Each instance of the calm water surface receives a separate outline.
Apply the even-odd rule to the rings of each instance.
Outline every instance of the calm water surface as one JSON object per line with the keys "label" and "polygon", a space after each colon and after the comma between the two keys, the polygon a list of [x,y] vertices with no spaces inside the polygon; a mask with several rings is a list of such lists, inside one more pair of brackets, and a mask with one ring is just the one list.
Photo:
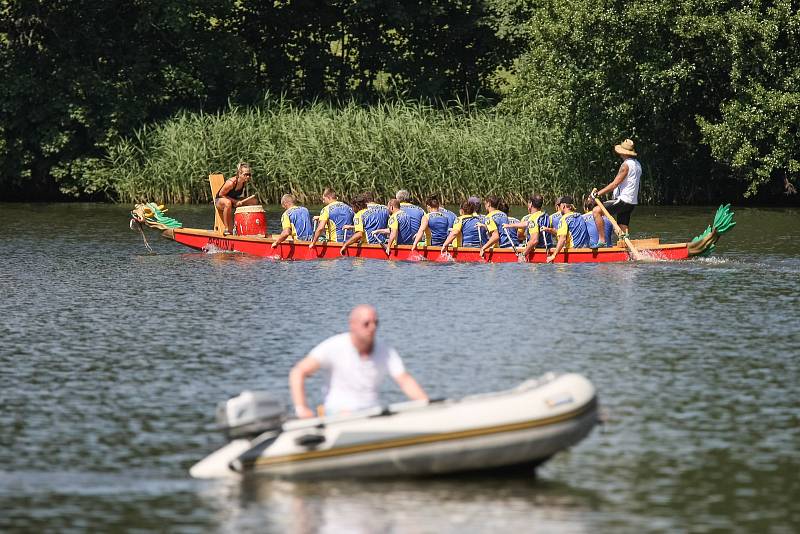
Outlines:
{"label": "calm water surface", "polygon": [[[738,227],[724,237],[714,258],[679,263],[570,265],[404,263],[346,259],[311,262],[279,262],[228,254],[202,254],[148,234],[156,254],[148,254],[138,233],[129,231],[126,207],[102,205],[0,205],[0,367],[0,530],[61,531],[107,530],[313,532],[480,532],[490,530],[556,532],[724,531],[795,532],[800,528],[800,211],[737,209]],[[559,455],[532,476],[446,478],[429,480],[292,482],[251,479],[241,484],[190,480],[187,467],[224,442],[212,428],[215,403],[248,388],[268,389],[288,399],[287,372],[319,340],[346,329],[346,313],[360,302],[375,303],[382,318],[379,334],[399,349],[411,371],[433,396],[455,396],[506,388],[550,370],[585,373],[596,385],[609,422],[577,447]],[[657,235],[668,241],[684,241],[700,232],[712,219],[713,208],[639,208],[633,218],[635,235]],[[211,226],[210,208],[176,206],[169,213],[190,226]],[[269,227],[278,228],[279,211],[269,209]],[[399,391],[388,387],[386,400],[400,400]],[[319,381],[313,382],[312,401],[319,401]]]}

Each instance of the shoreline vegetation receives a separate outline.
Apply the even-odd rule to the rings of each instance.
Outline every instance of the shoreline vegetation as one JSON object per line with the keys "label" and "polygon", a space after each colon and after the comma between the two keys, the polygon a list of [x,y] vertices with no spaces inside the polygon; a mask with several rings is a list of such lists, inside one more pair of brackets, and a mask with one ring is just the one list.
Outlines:
{"label": "shoreline vegetation", "polygon": [[375,192],[379,198],[392,198],[398,189],[407,189],[419,200],[431,193],[439,194],[443,202],[454,204],[473,194],[496,194],[511,203],[524,205],[532,190],[551,198],[566,193],[580,197],[601,184],[571,170],[583,164],[571,159],[566,147],[552,144],[554,133],[532,118],[512,116],[493,111],[455,107],[441,109],[415,102],[387,102],[366,107],[352,103],[337,107],[319,102],[303,109],[281,99],[255,108],[234,108],[215,114],[183,113],[163,123],[140,130],[135,136],[113,147],[101,173],[109,179],[105,186],[119,202],[139,202],[154,198],[169,203],[203,203],[211,200],[208,178],[210,172],[222,172],[229,178],[237,161],[246,161],[254,167],[254,178],[247,187],[263,202],[278,203],[282,194],[291,192],[303,203],[317,203],[323,188],[331,186],[346,200],[367,189]]}
{"label": "shoreline vegetation", "polygon": [[496,194],[518,203],[529,193],[582,195],[614,178],[619,162],[610,149],[626,138],[633,139],[643,167],[642,204],[738,203],[800,205],[800,17],[800,10],[792,0],[739,3],[650,0],[633,5],[628,2],[473,0],[413,3],[320,2],[311,10],[302,2],[258,2],[250,0],[131,2],[31,2],[8,0],[0,18],[0,59],[7,75],[0,92],[0,199],[14,201],[81,200],[207,202],[207,174],[220,171],[227,175],[243,159],[255,165],[255,192],[273,203],[286,190],[312,201],[329,184],[347,197],[365,188],[384,196],[402,186],[418,197],[435,192],[451,203],[471,194]]}

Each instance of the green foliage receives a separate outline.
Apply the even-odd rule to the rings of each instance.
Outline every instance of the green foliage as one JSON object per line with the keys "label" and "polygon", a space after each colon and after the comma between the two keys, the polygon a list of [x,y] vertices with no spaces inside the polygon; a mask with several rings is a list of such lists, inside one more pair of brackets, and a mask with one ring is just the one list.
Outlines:
{"label": "green foliage", "polygon": [[720,117],[710,119],[698,118],[704,139],[710,146],[714,157],[730,166],[749,184],[746,195],[755,194],[760,187],[778,177],[789,179],[800,174],[800,78],[800,15],[789,0],[772,3],[754,3],[728,13],[726,19],[728,30],[725,42],[731,53],[731,97],[722,102]]}
{"label": "green foliage", "polygon": [[114,147],[103,171],[116,187],[115,198],[126,203],[156,198],[163,202],[211,202],[207,174],[222,171],[229,177],[237,161],[245,160],[253,165],[255,174],[250,187],[262,201],[277,202],[282,194],[290,191],[306,202],[319,202],[323,187],[332,186],[346,199],[368,188],[384,199],[405,187],[419,200],[429,193],[439,193],[447,203],[461,200],[472,194],[496,194],[521,204],[533,190],[550,196],[585,193],[591,184],[582,182],[559,164],[565,156],[564,148],[550,143],[551,133],[529,117],[520,118],[469,108],[437,109],[417,103],[387,102],[365,107],[350,103],[338,107],[320,103],[302,109],[284,101],[268,101],[258,108],[235,108],[219,114],[182,114],[161,124],[141,130],[136,136]]}
{"label": "green foliage", "polygon": [[502,105],[508,111],[527,113],[559,128],[563,142],[592,161],[590,173],[603,173],[609,147],[627,136],[636,140],[651,185],[656,186],[649,194],[657,200],[710,198],[723,188],[733,192],[744,189],[734,185],[728,169],[715,163],[711,154],[720,162],[743,170],[736,175],[753,191],[775,171],[795,169],[798,152],[797,133],[797,10],[788,2],[751,2],[738,9],[730,2],[718,0],[640,0],[635,2],[615,0],[544,0],[536,4],[518,32],[528,41],[528,50],[517,60],[516,81]]}
{"label": "green foliage", "polygon": [[212,4],[196,1],[150,2],[94,2],[86,0],[4,1],[0,27],[0,55],[6,74],[0,93],[0,116],[5,146],[0,155],[0,187],[7,189],[25,189],[27,194],[51,192],[56,183],[62,192],[77,194],[93,190],[94,179],[85,182],[82,173],[109,145],[145,122],[167,116],[177,109],[207,103],[212,106],[225,105],[229,91],[205,83],[212,76],[234,75],[246,57],[239,52],[239,59],[227,67],[221,56],[226,52],[229,59],[236,49],[234,38],[222,32],[207,30],[207,19],[215,8],[225,8],[224,2]]}
{"label": "green foliage", "polygon": [[93,172],[95,158],[102,157],[110,146],[147,123],[162,120],[182,110],[218,111],[231,103],[245,105],[257,104],[267,92],[285,93],[295,99],[372,100],[384,93],[446,101],[460,94],[476,95],[497,63],[508,58],[489,24],[482,0],[391,1],[387,0],[281,0],[266,3],[253,0],[165,0],[157,2],[66,0],[10,0],[0,4],[0,58],[6,75],[0,91],[0,190],[21,192],[28,199],[32,193],[102,194],[108,187],[107,181]]}

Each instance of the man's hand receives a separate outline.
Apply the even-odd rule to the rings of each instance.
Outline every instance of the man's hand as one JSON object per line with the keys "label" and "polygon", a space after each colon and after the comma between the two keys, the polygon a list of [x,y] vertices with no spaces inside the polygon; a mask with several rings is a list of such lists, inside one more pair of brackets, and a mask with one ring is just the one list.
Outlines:
{"label": "man's hand", "polygon": [[308,246],[309,249],[313,249],[315,247],[316,243],[317,242],[311,242]]}
{"label": "man's hand", "polygon": [[552,263],[555,259],[556,255],[555,254],[551,254],[553,255],[549,255],[546,259],[547,264],[548,263]]}
{"label": "man's hand", "polygon": [[593,189],[590,194],[590,197],[594,200],[596,200],[598,196],[598,192],[597,188],[593,188]]}
{"label": "man's hand", "polygon": [[276,248],[278,244],[275,242],[274,241],[271,245],[271,248],[274,249]]}
{"label": "man's hand", "polygon": [[298,418],[312,418],[317,415],[308,407],[303,405],[304,406],[295,406],[295,413]]}
{"label": "man's hand", "polygon": [[485,247],[481,247],[479,253],[479,255],[482,259],[483,258],[486,250]]}
{"label": "man's hand", "polygon": [[342,246],[339,252],[341,256],[345,256],[346,254],[346,246]]}

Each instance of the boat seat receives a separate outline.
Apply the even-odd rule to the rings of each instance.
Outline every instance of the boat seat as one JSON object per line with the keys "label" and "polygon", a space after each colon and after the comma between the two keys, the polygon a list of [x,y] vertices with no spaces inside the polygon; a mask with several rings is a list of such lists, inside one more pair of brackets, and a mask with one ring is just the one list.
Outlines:
{"label": "boat seat", "polygon": [[223,185],[225,181],[224,175],[220,173],[213,173],[209,175],[209,180],[211,191],[212,206],[213,206],[215,216],[214,225],[214,232],[221,234],[226,230],[225,225],[218,210],[217,209],[215,203],[215,199],[218,191]]}

